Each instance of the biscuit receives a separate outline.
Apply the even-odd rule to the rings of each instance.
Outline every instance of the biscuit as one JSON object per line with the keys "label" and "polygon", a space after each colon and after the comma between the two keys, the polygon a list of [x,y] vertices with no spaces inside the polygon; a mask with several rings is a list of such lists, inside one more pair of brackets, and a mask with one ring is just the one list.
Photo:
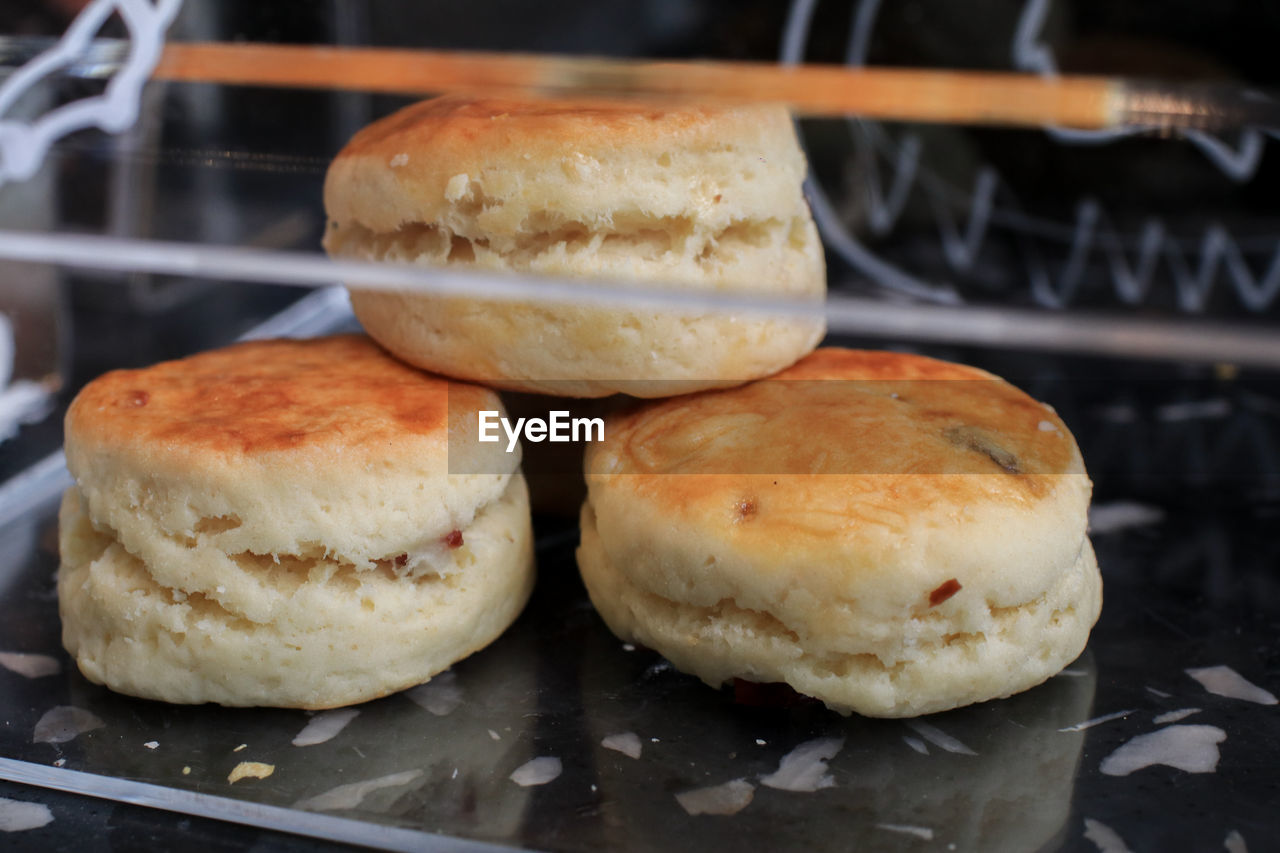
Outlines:
{"label": "biscuit", "polygon": [[[534,582],[528,498],[515,455],[474,440],[475,411],[502,408],[492,391],[421,374],[395,360],[362,335],[318,340],[247,343],[140,370],[114,371],[88,384],[71,404],[66,421],[66,462],[77,483],[64,497],[60,518],[61,564],[58,587],[64,644],[88,679],[128,694],[172,702],[322,708],[363,701],[417,684],[492,641],[516,618]],[[451,463],[493,474],[449,475]]]}
{"label": "biscuit", "polygon": [[896,717],[926,714],[1016,693],[1043,682],[1080,654],[1101,608],[1101,579],[1085,529],[1091,486],[1074,440],[1057,414],[997,377],[976,369],[905,354],[823,349],[773,378],[738,388],[651,403],[606,421],[604,442],[588,447],[579,567],[594,605],[617,636],[656,649],[677,667],[717,686],[732,679],[785,683],[843,713]]}
{"label": "biscuit", "polygon": [[[826,290],[821,245],[800,188],[807,167],[786,110],[772,107],[661,107],[639,104],[518,102],[449,96],[413,105],[362,130],[338,155],[325,178],[326,248],[334,256],[580,279],[597,282],[821,300]],[[501,388],[589,398],[619,392],[648,397],[740,383],[784,368],[816,347],[825,327],[820,319],[662,309],[490,301],[352,289],[352,305],[366,331],[399,357],[427,369]]]}

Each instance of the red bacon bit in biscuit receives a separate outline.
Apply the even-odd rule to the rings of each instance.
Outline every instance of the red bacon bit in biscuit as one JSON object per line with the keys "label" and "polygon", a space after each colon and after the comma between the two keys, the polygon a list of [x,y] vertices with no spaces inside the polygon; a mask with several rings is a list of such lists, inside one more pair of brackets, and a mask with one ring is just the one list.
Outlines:
{"label": "red bacon bit in biscuit", "polygon": [[394,558],[393,562],[396,568],[402,568],[406,566],[408,561],[408,554],[402,554]]}
{"label": "red bacon bit in biscuit", "polygon": [[962,588],[960,583],[954,578],[948,580],[932,591],[929,595],[929,606],[934,607],[944,602],[953,596]]}
{"label": "red bacon bit in biscuit", "polygon": [[444,543],[451,549],[455,549],[461,547],[463,544],[463,536],[460,530],[455,529],[448,534],[443,539]]}
{"label": "red bacon bit in biscuit", "polygon": [[134,390],[127,392],[125,398],[125,405],[136,407],[140,407],[145,406],[149,402],[150,396],[149,392],[142,390]]}

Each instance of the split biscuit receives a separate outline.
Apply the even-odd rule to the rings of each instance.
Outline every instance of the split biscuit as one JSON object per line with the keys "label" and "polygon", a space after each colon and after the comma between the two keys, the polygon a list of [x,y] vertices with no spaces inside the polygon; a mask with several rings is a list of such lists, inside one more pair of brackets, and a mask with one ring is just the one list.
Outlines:
{"label": "split biscuit", "polygon": [[1101,608],[1101,580],[1085,527],[1091,486],[1074,439],[1055,412],[993,375],[968,367],[897,353],[822,349],[775,377],[733,389],[649,403],[606,421],[604,441],[587,449],[588,498],[583,508],[579,566],[592,602],[618,637],[656,649],[677,667],[715,686],[731,681],[783,682],[841,712],[894,718],[930,713],[1021,692],[1047,679],[1081,654]]}
{"label": "split biscuit", "polygon": [[[334,256],[583,280],[584,288],[598,283],[821,301],[826,291],[822,247],[801,190],[806,164],[787,111],[780,107],[657,106],[639,103],[528,102],[448,96],[414,105],[363,129],[336,157],[325,180],[326,248]],[[772,374],[813,350],[824,332],[822,319],[661,308],[498,301],[352,289],[352,305],[368,333],[402,359],[426,369],[502,388],[563,396],[597,397],[619,392],[647,398],[729,385]]]}
{"label": "split biscuit", "polygon": [[[76,485],[65,494],[60,517],[61,564],[58,585],[64,644],[88,679],[127,694],[179,703],[325,708],[365,701],[424,681],[492,641],[517,617],[534,580],[529,508],[516,454],[475,441],[476,411],[502,408],[493,391],[422,374],[398,362],[362,335],[315,340],[251,342],[143,369],[110,372],[87,385],[72,403],[66,419],[66,456]],[[450,463],[458,469],[493,473],[451,476]]]}

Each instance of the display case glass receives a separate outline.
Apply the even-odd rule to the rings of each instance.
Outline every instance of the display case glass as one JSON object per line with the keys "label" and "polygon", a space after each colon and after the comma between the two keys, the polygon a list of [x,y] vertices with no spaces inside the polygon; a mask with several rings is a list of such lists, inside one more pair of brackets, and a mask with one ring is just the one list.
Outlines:
{"label": "display case glass", "polygon": [[[1082,74],[1195,85],[1270,104],[1280,15],[1264,5],[1027,0],[1023,2],[670,2],[271,3],[200,0],[25,0],[0,10],[0,721],[0,830],[28,849],[167,847],[188,836],[216,849],[326,849],[351,844],[396,849],[615,849],[1266,850],[1280,832],[1274,792],[1280,780],[1280,536],[1280,170],[1276,127],[1092,130],[801,116],[796,126],[810,165],[805,193],[823,242],[829,292],[823,305],[747,292],[690,294],[624,280],[589,286],[553,276],[327,257],[324,180],[332,159],[359,129],[425,95],[358,86],[254,84],[265,63],[173,80],[174,48],[204,44],[520,55],[1021,73],[1030,79]],[[67,405],[92,378],[254,338],[307,337],[360,330],[343,283],[560,306],[638,304],[728,316],[822,317],[828,345],[922,353],[991,370],[1054,408],[1075,435],[1094,486],[1089,528],[1105,584],[1105,607],[1082,657],[1025,694],[901,721],[839,715],[812,701],[705,685],[650,650],[617,640],[593,608],[574,565],[582,485],[578,458],[539,459],[534,521],[539,581],[524,615],[496,642],[423,685],[342,711],[177,706],[120,696],[83,678],[63,648],[56,596],[58,497],[72,484],[61,449]],[[809,783],[770,787],[786,761],[809,761]],[[244,761],[265,769],[231,780]]]}

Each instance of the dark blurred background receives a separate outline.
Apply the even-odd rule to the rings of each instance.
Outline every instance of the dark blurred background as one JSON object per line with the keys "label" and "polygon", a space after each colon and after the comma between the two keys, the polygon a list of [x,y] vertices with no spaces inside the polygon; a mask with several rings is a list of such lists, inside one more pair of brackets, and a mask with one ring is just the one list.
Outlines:
{"label": "dark blurred background", "polygon": [[[897,278],[948,289],[967,302],[1144,317],[1210,317],[1273,327],[1280,293],[1280,164],[1274,139],[1070,139],[1040,131],[889,125],[852,120],[802,123],[815,177],[837,216],[823,225],[853,242],[863,255],[828,249],[832,291],[891,296]],[[1280,5],[1249,2],[1104,2],[1100,0],[925,0],[798,3],[716,0],[542,3],[482,0],[460,4],[393,2],[270,3],[187,0],[170,32],[171,40],[235,40],[600,54],[618,56],[777,60],[790,21],[805,61],[1023,71],[1046,58],[1063,71],[1277,86]],[[319,190],[328,161],[356,129],[408,101],[394,96],[154,83],[144,93],[142,121],[120,137],[85,131],[57,144],[41,174],[27,184],[0,187],[0,227],[317,252],[324,222]],[[989,367],[1059,407],[1079,437],[1101,496],[1224,502],[1253,510],[1274,505],[1280,491],[1280,399],[1274,374],[1227,365],[1148,363],[841,338],[840,342],[916,349]],[[111,367],[143,364],[224,343],[301,295],[297,289],[148,275],[71,272],[31,265],[2,264],[24,356],[61,376],[60,405],[86,380]],[[17,0],[0,8],[0,30],[10,34],[56,35],[81,3]],[[0,447],[0,478],[17,471],[60,441],[57,412]],[[29,102],[31,110],[101,90],[101,80],[60,79]],[[123,34],[116,20],[102,34]]]}

